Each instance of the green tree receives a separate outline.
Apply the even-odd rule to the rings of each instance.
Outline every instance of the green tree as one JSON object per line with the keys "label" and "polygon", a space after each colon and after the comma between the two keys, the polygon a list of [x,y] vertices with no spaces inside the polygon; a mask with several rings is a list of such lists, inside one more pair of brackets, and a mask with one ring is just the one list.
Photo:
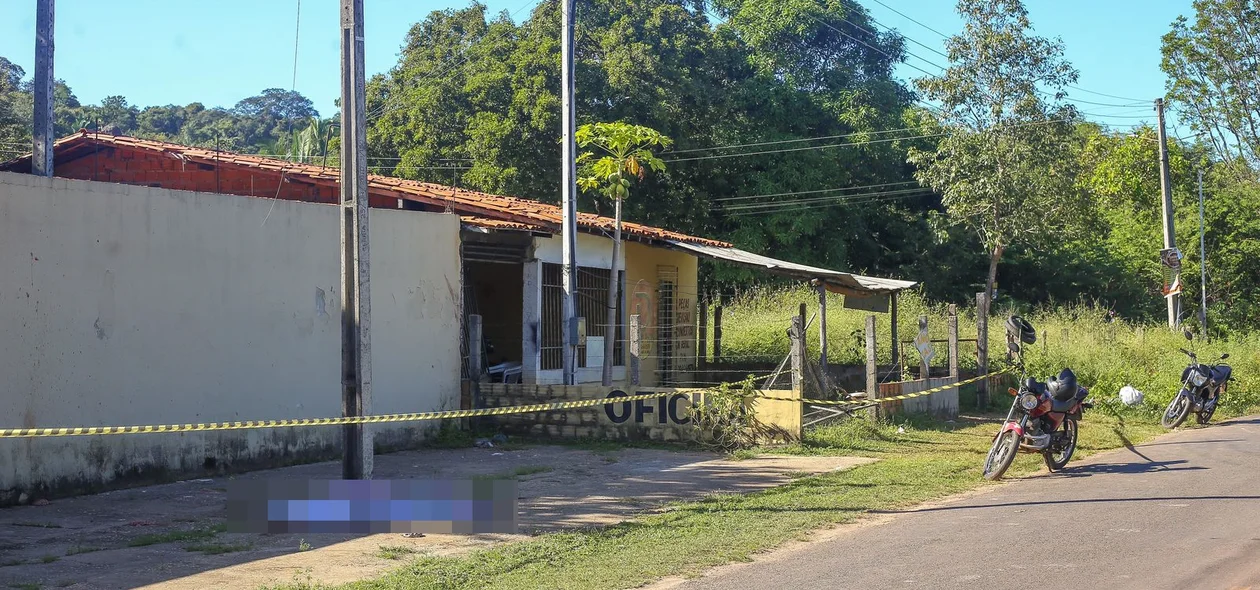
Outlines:
{"label": "green tree", "polygon": [[672,143],[671,139],[650,128],[623,122],[584,124],[575,133],[576,146],[583,149],[594,148],[599,151],[587,151],[578,156],[577,163],[581,168],[576,184],[585,192],[598,192],[613,201],[615,210],[613,247],[609,283],[603,367],[603,386],[611,385],[616,328],[619,277],[618,260],[621,246],[622,204],[628,196],[633,182],[645,180],[648,170],[659,174],[665,170],[665,165],[654,150],[668,148]]}
{"label": "green tree", "polygon": [[1161,69],[1165,72],[1168,97],[1184,119],[1197,131],[1206,136],[1218,157],[1225,161],[1240,161],[1253,167],[1260,162],[1260,85],[1256,75],[1260,68],[1260,12],[1251,0],[1196,0],[1192,3],[1196,13],[1193,24],[1183,15],[1173,23],[1171,31],[1163,36]]}
{"label": "green tree", "polygon": [[950,222],[964,225],[978,235],[990,257],[985,290],[992,295],[999,262],[1007,248],[1018,243],[1033,247],[1046,240],[1063,240],[1082,229],[1090,211],[1088,197],[1075,186],[1074,108],[1063,103],[1065,86],[1076,81],[1078,72],[1063,58],[1063,43],[1033,36],[1026,10],[1019,0],[960,0],[957,7],[965,22],[964,31],[946,41],[951,66],[942,74],[915,81],[924,94],[942,106],[939,116],[945,135],[933,150],[911,148],[908,160],[916,166],[915,178],[940,193]]}

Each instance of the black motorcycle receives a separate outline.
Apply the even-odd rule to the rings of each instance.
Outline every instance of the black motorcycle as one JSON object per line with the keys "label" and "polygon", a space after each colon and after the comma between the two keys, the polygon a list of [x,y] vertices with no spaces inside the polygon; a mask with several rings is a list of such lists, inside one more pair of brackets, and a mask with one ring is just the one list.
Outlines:
{"label": "black motorcycle", "polygon": [[[1191,411],[1196,412],[1198,424],[1207,424],[1216,410],[1221,394],[1225,393],[1228,383],[1232,378],[1232,367],[1219,362],[1229,358],[1229,354],[1224,354],[1213,364],[1200,363],[1195,352],[1184,349],[1179,349],[1190,358],[1190,364],[1183,372],[1181,389],[1171,401],[1163,415],[1161,421],[1163,426],[1170,429],[1175,428],[1182,424]],[[1185,335],[1188,340],[1193,340],[1193,334],[1186,330]]]}

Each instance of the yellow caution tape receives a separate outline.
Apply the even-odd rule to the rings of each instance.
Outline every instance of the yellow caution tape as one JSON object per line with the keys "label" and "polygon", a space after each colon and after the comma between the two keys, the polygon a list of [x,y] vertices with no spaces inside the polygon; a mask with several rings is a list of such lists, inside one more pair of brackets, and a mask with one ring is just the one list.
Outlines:
{"label": "yellow caution tape", "polygon": [[[544,412],[591,407],[654,399],[674,395],[712,391],[717,388],[696,388],[608,398],[479,409],[324,418],[295,419],[131,426],[67,427],[0,429],[0,438],[19,438],[127,434],[193,432],[311,426],[324,426],[421,421]],[[755,399],[783,400],[825,405],[854,405],[914,398],[968,384],[1007,371],[1003,370],[950,385],[911,394],[866,401],[834,401],[754,395]]]}
{"label": "yellow caution tape", "polygon": [[973,383],[1001,374],[1006,373],[1010,369],[1004,369],[955,383],[905,395],[871,398],[860,400],[824,400],[804,398],[794,398],[757,395],[753,397],[757,399],[764,399],[784,401],[796,401],[816,405],[834,405],[838,406],[849,405],[864,405],[909,399],[925,396]]}

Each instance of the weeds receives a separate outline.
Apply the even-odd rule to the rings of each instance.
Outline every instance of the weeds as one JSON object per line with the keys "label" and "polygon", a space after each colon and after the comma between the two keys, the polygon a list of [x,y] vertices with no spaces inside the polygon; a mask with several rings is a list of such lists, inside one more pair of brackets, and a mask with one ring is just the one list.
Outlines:
{"label": "weeds", "polygon": [[394,546],[381,546],[376,554],[377,557],[390,560],[399,560],[406,556],[418,553],[416,549],[412,547],[400,545]]}
{"label": "weeds", "polygon": [[200,544],[193,544],[184,546],[183,549],[188,552],[197,552],[206,555],[218,555],[237,552],[246,551],[254,546],[250,543],[231,544],[221,543],[204,543]]}
{"label": "weeds", "polygon": [[226,531],[225,525],[216,525],[208,528],[174,531],[144,535],[129,542],[129,547],[140,547],[158,544],[189,541],[198,541],[212,538],[217,534]]}

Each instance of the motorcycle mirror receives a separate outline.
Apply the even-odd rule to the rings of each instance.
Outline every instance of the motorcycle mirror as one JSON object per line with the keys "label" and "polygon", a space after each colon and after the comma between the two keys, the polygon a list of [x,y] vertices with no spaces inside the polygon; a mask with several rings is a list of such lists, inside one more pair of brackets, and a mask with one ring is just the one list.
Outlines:
{"label": "motorcycle mirror", "polygon": [[1187,340],[1193,340],[1193,333],[1188,330],[1184,330],[1184,334]]}
{"label": "motorcycle mirror", "polygon": [[1222,360],[1227,359],[1230,357],[1229,353],[1224,353],[1221,357]]}
{"label": "motorcycle mirror", "polygon": [[1020,347],[1018,343],[1014,342],[1008,342],[1008,346],[1009,350],[1013,353],[1020,353]]}

